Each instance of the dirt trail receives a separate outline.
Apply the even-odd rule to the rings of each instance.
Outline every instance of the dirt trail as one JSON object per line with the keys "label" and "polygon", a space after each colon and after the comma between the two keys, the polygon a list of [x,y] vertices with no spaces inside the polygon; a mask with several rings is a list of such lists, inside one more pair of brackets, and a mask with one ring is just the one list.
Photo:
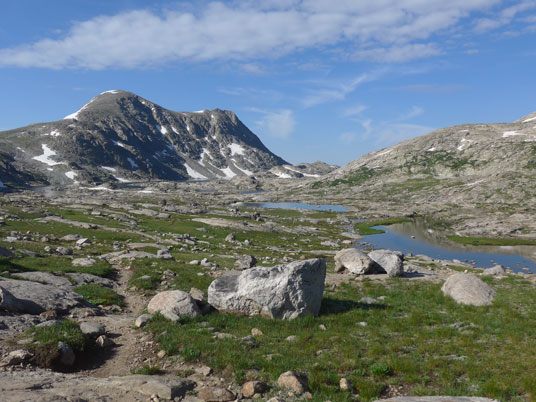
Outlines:
{"label": "dirt trail", "polygon": [[134,327],[134,323],[136,319],[143,311],[147,304],[147,300],[142,296],[132,292],[128,291],[128,281],[133,273],[115,265],[118,274],[115,291],[119,294],[124,297],[125,307],[122,313],[118,314],[111,313],[101,317],[94,317],[90,320],[101,323],[105,326],[107,335],[117,344],[109,350],[104,357],[104,361],[96,369],[90,369],[88,374],[97,377],[103,377],[127,375],[131,373],[131,369],[142,366],[144,361],[148,358],[153,357],[154,353],[150,337]]}

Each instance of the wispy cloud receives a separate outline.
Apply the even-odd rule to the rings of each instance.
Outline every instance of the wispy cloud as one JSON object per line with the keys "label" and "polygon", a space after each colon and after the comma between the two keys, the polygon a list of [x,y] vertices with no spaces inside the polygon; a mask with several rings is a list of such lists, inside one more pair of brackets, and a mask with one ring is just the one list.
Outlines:
{"label": "wispy cloud", "polygon": [[412,106],[412,108],[408,111],[400,116],[398,120],[408,120],[420,115],[424,113],[424,109],[422,107],[416,106]]}
{"label": "wispy cloud", "polygon": [[[473,13],[478,13],[500,3],[502,0],[437,0],[417,1],[413,0],[351,1],[328,2],[317,0],[271,0],[267,1],[202,2],[202,7],[180,5],[180,9],[166,10],[158,13],[145,9],[129,11],[114,15],[103,15],[81,22],[75,22],[67,32],[31,43],[26,43],[0,49],[0,66],[38,67],[55,69],[72,68],[92,69],[153,67],[175,62],[192,62],[222,60],[235,60],[247,63],[258,59],[273,58],[314,48],[328,52],[353,50],[355,57],[384,62],[400,62],[439,54],[443,51],[429,40],[448,34],[447,29],[462,25],[461,21]],[[522,9],[527,8],[533,1],[524,1],[516,8],[505,9],[500,16],[490,15],[489,21],[481,20],[476,29],[483,31],[488,27],[506,23]]]}
{"label": "wispy cloud", "polygon": [[[525,0],[504,9],[497,15],[492,18],[483,18],[476,20],[475,31],[479,33],[484,33],[511,23],[515,19],[518,14],[531,9],[536,9],[536,3],[532,0]],[[524,21],[525,17],[520,19]]]}
{"label": "wispy cloud", "polygon": [[342,112],[343,117],[350,117],[359,115],[365,111],[368,107],[364,105],[353,105],[355,106],[348,107]]}
{"label": "wispy cloud", "polygon": [[268,135],[275,138],[284,139],[289,138],[293,132],[296,124],[293,111],[289,109],[285,109],[276,111],[272,111],[252,108],[249,110],[255,112],[262,114],[262,118],[255,123],[257,127]]}
{"label": "wispy cloud", "polygon": [[345,132],[341,134],[340,133],[339,140],[347,144],[350,144],[354,142],[358,138],[358,134],[357,134],[353,132]]}
{"label": "wispy cloud", "polygon": [[332,81],[316,82],[315,84],[317,88],[308,90],[308,94],[302,101],[303,107],[308,108],[330,102],[344,100],[346,96],[352,93],[361,85],[367,82],[376,80],[383,73],[380,70],[372,73],[364,73],[353,79],[344,82]]}

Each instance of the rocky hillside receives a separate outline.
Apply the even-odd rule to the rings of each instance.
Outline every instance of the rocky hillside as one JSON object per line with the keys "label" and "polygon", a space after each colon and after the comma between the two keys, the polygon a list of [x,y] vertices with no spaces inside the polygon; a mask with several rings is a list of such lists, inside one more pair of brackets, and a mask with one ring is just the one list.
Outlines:
{"label": "rocky hillside", "polygon": [[284,179],[299,178],[317,178],[326,175],[339,167],[336,165],[330,165],[324,162],[319,161],[312,163],[303,163],[295,165],[290,165],[286,164],[273,167],[267,173],[268,176]]}
{"label": "rocky hillside", "polygon": [[0,178],[4,185],[19,185],[26,180],[34,181],[45,180],[58,185],[67,185],[75,183],[90,184],[154,179],[167,180],[230,178],[237,176],[248,176],[286,162],[268,150],[258,138],[230,111],[217,110],[193,112],[176,112],[168,110],[129,92],[114,90],[105,92],[94,98],[79,110],[60,121],[33,125],[0,133],[0,148],[4,154],[0,158]]}
{"label": "rocky hillside", "polygon": [[426,135],[402,142],[392,147],[367,154],[335,171],[326,179],[326,183],[358,185],[370,182],[401,182],[412,179],[457,179],[461,181],[471,181],[472,185],[488,183],[492,185],[496,178],[511,175],[515,177],[534,177],[536,173],[536,112],[513,123],[501,124],[468,124],[440,129]]}

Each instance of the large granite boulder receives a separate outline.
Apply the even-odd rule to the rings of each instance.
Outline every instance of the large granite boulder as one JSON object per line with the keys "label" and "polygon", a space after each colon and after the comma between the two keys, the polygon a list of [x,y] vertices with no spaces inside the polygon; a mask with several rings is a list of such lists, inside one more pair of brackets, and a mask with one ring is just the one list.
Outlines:
{"label": "large granite boulder", "polygon": [[208,303],[219,310],[243,313],[250,315],[264,315],[272,318],[291,319],[311,314],[316,316],[319,312],[324,288],[326,272],[326,265],[323,259],[311,259],[268,268],[256,267],[248,269],[238,274],[237,273],[222,277],[212,282],[208,290]]}
{"label": "large granite boulder", "polygon": [[149,303],[147,309],[149,313],[154,313],[158,312],[167,318],[173,321],[177,321],[181,316],[192,317],[202,316],[202,314],[196,302],[188,293],[178,290],[167,291],[161,292],[154,296]]}
{"label": "large granite boulder", "polygon": [[384,271],[388,276],[393,277],[399,277],[403,275],[403,254],[401,253],[389,250],[374,250],[367,255],[381,268],[380,271]]}
{"label": "large granite boulder", "polygon": [[446,280],[441,289],[444,295],[453,298],[458,303],[468,305],[478,306],[491,305],[496,292],[482,280],[471,274],[459,273],[452,275]]}
{"label": "large granite boulder", "polygon": [[375,268],[375,262],[365,253],[355,248],[349,248],[338,251],[335,256],[335,271],[339,272],[345,269],[354,274],[359,275],[373,273]]}

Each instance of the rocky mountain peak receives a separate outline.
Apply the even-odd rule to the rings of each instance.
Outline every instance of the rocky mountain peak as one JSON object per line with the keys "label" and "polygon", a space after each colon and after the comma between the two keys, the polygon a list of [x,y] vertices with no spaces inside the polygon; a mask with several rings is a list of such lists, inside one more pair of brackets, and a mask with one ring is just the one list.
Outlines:
{"label": "rocky mountain peak", "polygon": [[178,112],[169,110],[130,92],[119,90],[110,90],[102,93],[92,99],[76,112],[57,122],[38,124],[0,133],[0,144],[13,158],[19,169],[26,170],[46,177],[50,182],[58,184],[91,183],[153,179],[168,180],[231,178],[238,176],[250,176],[286,162],[268,150],[256,135],[243,124],[233,112],[219,109],[194,112]]}

